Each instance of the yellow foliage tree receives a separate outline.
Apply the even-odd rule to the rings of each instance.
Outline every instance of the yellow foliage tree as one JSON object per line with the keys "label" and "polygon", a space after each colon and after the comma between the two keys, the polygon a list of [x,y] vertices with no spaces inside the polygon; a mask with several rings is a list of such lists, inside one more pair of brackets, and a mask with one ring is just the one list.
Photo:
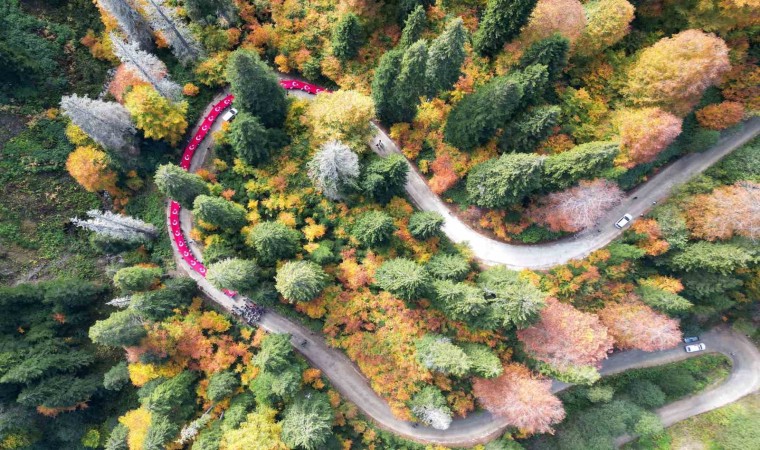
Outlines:
{"label": "yellow foliage tree", "polygon": [[237,429],[230,430],[224,433],[220,445],[220,450],[288,450],[288,447],[281,440],[280,435],[282,426],[275,422],[276,411],[268,408],[260,408],[257,412],[251,413],[247,416],[246,421],[241,424]]}
{"label": "yellow foliage tree", "polygon": [[626,36],[630,30],[629,24],[634,18],[634,7],[626,0],[597,0],[585,4],[584,7],[588,20],[587,24],[577,43],[576,52],[582,55],[589,56],[595,54],[616,43]]}
{"label": "yellow foliage tree", "polygon": [[179,142],[188,125],[185,117],[187,110],[187,103],[183,102],[174,104],[162,96],[150,85],[135,86],[125,97],[125,106],[130,112],[137,127],[143,131],[145,137],[155,139],[164,139],[174,146]]}
{"label": "yellow foliage tree", "polygon": [[106,191],[113,195],[119,194],[119,190],[116,186],[117,174],[108,168],[106,153],[92,146],[82,146],[77,148],[67,157],[66,167],[70,175],[83,187],[89,192]]}
{"label": "yellow foliage tree", "polygon": [[308,108],[306,115],[312,128],[314,139],[312,143],[316,146],[332,140],[338,140],[348,145],[355,151],[359,153],[366,151],[369,138],[373,135],[374,130],[369,121],[375,118],[375,108],[371,98],[356,91],[346,91],[340,90],[333,93],[318,95]]}
{"label": "yellow foliage tree", "polygon": [[120,423],[124,425],[129,430],[127,438],[127,443],[130,450],[142,450],[144,442],[146,438],[151,419],[151,415],[150,411],[144,408],[141,408],[129,411],[118,419]]}

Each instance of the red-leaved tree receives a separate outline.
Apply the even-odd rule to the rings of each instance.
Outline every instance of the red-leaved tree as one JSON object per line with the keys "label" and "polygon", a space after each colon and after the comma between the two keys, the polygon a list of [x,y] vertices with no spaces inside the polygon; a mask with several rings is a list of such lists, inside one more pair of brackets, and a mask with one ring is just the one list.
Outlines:
{"label": "red-leaved tree", "polygon": [[615,346],[621,349],[637,349],[645,351],[657,351],[670,348],[678,344],[682,337],[678,321],[656,312],[645,304],[634,298],[630,298],[619,303],[609,302],[598,314],[603,324],[607,326],[609,333],[615,338]]}
{"label": "red-leaved tree", "polygon": [[562,191],[550,194],[529,209],[528,216],[535,222],[548,227],[553,231],[577,232],[594,225],[601,216],[621,201],[623,194],[617,185],[607,180],[598,179],[591,181],[581,181],[579,185]]}
{"label": "red-leaved tree", "polygon": [[540,314],[540,319],[535,325],[517,332],[518,339],[524,344],[525,348],[532,357],[547,363],[561,370],[573,365],[598,365],[612,348],[613,340],[596,315],[580,311],[571,305],[560,302],[553,298],[549,298]]}
{"label": "red-leaved tree", "polygon": [[514,363],[505,365],[503,375],[492,379],[473,378],[473,391],[482,406],[492,414],[506,418],[511,425],[526,433],[541,433],[552,432],[552,425],[564,420],[565,414],[561,401],[551,393],[551,381],[534,375],[526,366]]}
{"label": "red-leaved tree", "polygon": [[755,240],[760,238],[760,184],[747,181],[742,181],[730,186],[724,186],[717,188],[710,194],[697,195],[692,201],[687,211],[687,225],[694,236],[710,241],[730,238],[735,234]]}
{"label": "red-leaved tree", "polygon": [[623,167],[630,168],[640,164],[650,162],[655,159],[657,155],[672,143],[682,131],[682,119],[659,108],[649,107],[651,108],[627,109],[619,113],[618,117],[621,145],[621,152],[616,162]]}

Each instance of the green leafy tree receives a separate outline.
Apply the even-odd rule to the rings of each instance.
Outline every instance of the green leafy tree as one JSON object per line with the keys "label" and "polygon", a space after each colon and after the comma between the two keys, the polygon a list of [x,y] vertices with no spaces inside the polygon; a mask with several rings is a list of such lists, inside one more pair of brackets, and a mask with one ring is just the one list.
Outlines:
{"label": "green leafy tree", "polygon": [[634,426],[633,431],[640,436],[651,436],[659,434],[663,432],[664,428],[662,421],[656,414],[649,412],[644,412]]}
{"label": "green leafy tree", "polygon": [[503,45],[516,36],[520,30],[527,22],[536,4],[536,0],[489,0],[478,29],[473,37],[473,48],[480,54],[484,56],[492,56],[499,52]]}
{"label": "green leafy tree", "polygon": [[299,396],[285,409],[282,424],[282,441],[291,448],[302,448],[308,450],[314,450],[324,448],[326,443],[332,434],[332,424],[335,417],[327,395],[321,392],[309,392],[308,395]]}
{"label": "green leafy tree", "polygon": [[471,269],[470,262],[464,257],[459,254],[448,254],[437,252],[425,265],[427,271],[435,278],[444,280],[463,281]]}
{"label": "green leafy tree", "polygon": [[611,167],[615,158],[619,152],[619,145],[614,142],[591,142],[579,145],[570,150],[554,155],[549,156],[544,163],[543,185],[545,190],[556,190],[568,188],[581,178],[595,178],[603,170]]}
{"label": "green leafy tree", "polygon": [[296,366],[284,369],[278,373],[274,373],[266,371],[261,373],[250,383],[249,388],[254,395],[257,403],[261,405],[271,406],[275,406],[277,402],[282,400],[288,401],[294,397],[300,390],[302,379],[300,369]]}
{"label": "green leafy tree", "polygon": [[524,69],[532,65],[539,64],[546,66],[548,74],[549,83],[556,82],[567,64],[570,47],[568,39],[558,33],[547,38],[535,42],[524,52],[519,61],[519,68]]}
{"label": "green leafy tree", "polygon": [[410,46],[419,40],[426,26],[426,16],[424,7],[421,5],[417,5],[407,17],[404,26],[401,37],[398,43],[398,48],[405,48]]}
{"label": "green leafy tree", "polygon": [[416,347],[418,360],[427,368],[433,370],[446,374],[457,376],[464,376],[470,371],[471,367],[470,360],[462,349],[451,342],[449,338],[440,335],[432,334],[427,334],[417,341]]}
{"label": "green leafy tree", "polygon": [[106,372],[104,376],[103,385],[106,389],[114,391],[119,391],[130,383],[129,373],[126,361],[121,361]]}
{"label": "green leafy tree", "polygon": [[247,223],[245,208],[238,204],[219,197],[201,195],[195,198],[193,212],[195,218],[212,225],[217,226],[227,231],[236,232]]}
{"label": "green leafy tree", "polygon": [[752,254],[745,249],[737,245],[732,244],[714,243],[704,241],[700,241],[696,243],[688,246],[683,251],[672,257],[671,262],[672,267],[678,270],[686,272],[694,272],[705,271],[725,275],[729,275],[733,273],[738,269],[746,268],[753,260]]}
{"label": "green leafy tree", "polygon": [[433,211],[426,211],[422,212],[416,212],[412,214],[409,220],[409,231],[415,238],[422,239],[426,239],[440,234],[441,228],[444,223],[444,218],[440,213]]}
{"label": "green leafy tree", "polygon": [[372,97],[374,103],[377,117],[385,124],[390,124],[395,123],[396,112],[395,87],[401,68],[401,64],[404,54],[402,48],[395,48],[385,53],[380,59],[375,72],[371,87]]}
{"label": "green leafy tree", "polygon": [[441,35],[432,41],[428,53],[426,72],[427,94],[433,97],[441,92],[450,90],[458,80],[461,74],[461,67],[465,58],[465,52],[464,45],[468,36],[461,18],[457,18],[450,21]]}
{"label": "green leafy tree", "polygon": [[359,216],[351,229],[351,235],[359,241],[363,245],[367,247],[376,246],[388,240],[395,229],[392,218],[386,213],[382,211],[368,211]]}
{"label": "green leafy tree", "polygon": [[197,286],[193,280],[187,277],[172,278],[166,283],[165,288],[134,295],[130,304],[130,308],[138,312],[142,317],[156,321],[162,320],[174,314],[174,310],[189,305],[197,291]]}
{"label": "green leafy tree", "polygon": [[232,93],[235,97],[235,103],[242,112],[246,112],[257,117],[266,128],[280,128],[284,122],[287,110],[287,102],[284,89],[280,86],[277,77],[267,65],[263,62],[255,51],[239,49],[231,54],[227,61],[227,79],[231,86]]}
{"label": "green leafy tree", "polygon": [[287,144],[287,135],[280,129],[269,129],[265,128],[260,119],[252,114],[245,112],[241,112],[231,124],[228,136],[229,141],[239,158],[245,163],[252,166],[268,160],[273,151]]}
{"label": "green leafy tree", "polygon": [[190,173],[179,167],[170,163],[159,166],[154,179],[157,187],[162,194],[178,202],[184,207],[192,207],[193,202],[198,195],[208,195],[209,191],[207,183],[198,175]]}
{"label": "green leafy tree", "polygon": [[207,397],[213,402],[218,402],[231,396],[240,384],[238,377],[234,372],[228,370],[215,373],[210,377],[207,389]]}
{"label": "green leafy tree", "polygon": [[466,189],[471,201],[478,206],[493,208],[505,207],[522,201],[524,197],[536,191],[541,185],[543,158],[532,154],[505,154],[500,157],[489,160],[474,167],[467,176]]}
{"label": "green leafy tree", "polygon": [[385,290],[402,299],[409,300],[421,297],[425,293],[429,280],[428,275],[424,268],[411,260],[403,258],[396,258],[384,262],[377,270],[375,274],[375,284]]}
{"label": "green leafy tree", "polygon": [[149,411],[153,414],[169,418],[171,422],[176,424],[185,422],[194,414],[195,408],[195,398],[194,385],[196,380],[196,376],[192,371],[185,370],[179,374],[160,383],[153,389],[147,399],[145,404]]}
{"label": "green leafy tree", "polygon": [[499,144],[502,151],[507,152],[520,152],[524,153],[533,151],[539,143],[552,134],[554,127],[558,124],[561,112],[559,106],[545,106],[543,107],[538,107],[522,115],[509,123],[504,129]]}
{"label": "green leafy tree", "polygon": [[663,391],[655,384],[648,380],[642,379],[631,380],[625,390],[625,394],[635,403],[643,408],[650,410],[657,408],[665,404],[666,400],[666,397]]}
{"label": "green leafy tree", "polygon": [[16,400],[20,404],[28,407],[63,408],[70,408],[84,402],[88,402],[100,386],[101,382],[98,376],[93,375],[83,378],[68,374],[59,374],[42,379],[38,382],[26,385],[20,392]]}
{"label": "green leafy tree", "polygon": [[129,431],[127,427],[120,423],[118,423],[112,430],[105,444],[105,450],[128,450],[127,439]]}
{"label": "green leafy tree", "polygon": [[442,430],[448,429],[452,420],[452,413],[442,392],[437,388],[433,386],[427,385],[417,392],[409,403],[410,408],[417,419],[427,426]]}
{"label": "green leafy tree", "polygon": [[352,13],[347,13],[338,22],[333,30],[332,37],[332,43],[333,55],[343,61],[354,58],[358,53],[359,49],[363,43],[363,29],[358,17]]}
{"label": "green leafy tree", "polygon": [[401,196],[404,192],[404,188],[409,170],[409,166],[405,158],[399,154],[393,153],[385,157],[373,156],[363,169],[363,174],[361,182],[362,189],[373,199],[382,203],[387,203],[393,196]]}
{"label": "green leafy tree", "polygon": [[143,450],[162,450],[166,449],[166,446],[179,431],[179,426],[171,421],[167,416],[163,415],[152,415],[150,426],[148,428],[143,444]]}
{"label": "green leafy tree", "polygon": [[116,347],[137,345],[146,334],[146,331],[142,324],[142,321],[136,311],[129,309],[113,313],[106,319],[98,321],[89,329],[89,336],[92,341],[98,344]]}
{"label": "green leafy tree", "polygon": [[307,302],[317,297],[328,283],[328,276],[319,265],[308,261],[291,261],[286,263],[277,270],[276,281],[276,289],[284,298],[291,302]]}
{"label": "green leafy tree", "polygon": [[478,278],[478,284],[484,291],[489,302],[489,313],[482,322],[485,328],[496,326],[506,327],[513,324],[521,328],[528,326],[538,318],[538,314],[544,306],[547,295],[527,280],[520,277],[519,273],[510,270],[503,266],[496,266],[483,271]]}
{"label": "green leafy tree", "polygon": [[636,290],[642,301],[656,309],[661,311],[674,313],[685,311],[692,307],[691,302],[677,294],[661,289],[655,286],[647,285],[639,285]]}
{"label": "green leafy tree", "polygon": [[157,283],[163,274],[163,270],[158,267],[148,267],[134,266],[120,269],[114,275],[113,280],[114,286],[124,293],[128,293],[144,291],[148,290]]}
{"label": "green leafy tree", "polygon": [[391,123],[400,122],[411,122],[415,117],[420,98],[426,91],[426,81],[425,77],[427,61],[427,42],[423,40],[419,40],[405,50],[401,63],[401,68],[394,87],[395,95],[395,116]]}
{"label": "green leafy tree", "polygon": [[471,363],[471,372],[475,375],[484,378],[493,378],[502,374],[503,370],[503,366],[500,360],[493,350],[487,346],[482,344],[466,343],[461,346]]}
{"label": "green leafy tree", "polygon": [[226,289],[246,291],[256,288],[260,270],[255,261],[236,258],[231,258],[210,264],[207,269],[207,273],[206,277],[212,284],[221,289]]}
{"label": "green leafy tree", "polygon": [[252,228],[247,237],[247,243],[255,249],[258,260],[264,264],[272,264],[279,259],[285,259],[290,258],[295,255],[299,248],[299,243],[301,235],[298,231],[293,229],[278,221],[272,221],[270,222],[260,222]]}

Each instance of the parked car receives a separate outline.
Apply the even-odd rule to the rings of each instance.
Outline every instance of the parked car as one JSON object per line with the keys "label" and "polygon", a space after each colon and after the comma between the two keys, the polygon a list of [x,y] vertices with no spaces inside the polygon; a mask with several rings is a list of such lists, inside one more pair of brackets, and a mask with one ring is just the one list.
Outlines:
{"label": "parked car", "polygon": [[625,214],[624,216],[615,223],[615,226],[620,229],[621,229],[630,223],[633,217],[629,214]]}
{"label": "parked car", "polygon": [[688,345],[684,347],[686,352],[688,353],[702,351],[706,349],[706,345],[703,343],[698,343],[700,344],[696,344]]}
{"label": "parked car", "polygon": [[226,122],[228,122],[232,120],[237,114],[238,110],[234,108],[230,108],[229,110],[222,115],[222,120]]}
{"label": "parked car", "polygon": [[688,344],[699,341],[699,337],[697,336],[693,336],[689,337],[685,337],[683,340],[684,343]]}

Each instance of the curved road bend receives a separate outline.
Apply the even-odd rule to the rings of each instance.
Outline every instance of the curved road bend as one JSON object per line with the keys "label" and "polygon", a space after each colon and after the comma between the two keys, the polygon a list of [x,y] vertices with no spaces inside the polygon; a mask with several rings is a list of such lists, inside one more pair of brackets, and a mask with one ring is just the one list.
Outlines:
{"label": "curved road bend", "polygon": [[[273,312],[267,312],[260,321],[260,326],[270,332],[291,334],[294,347],[315,367],[319,368],[344,398],[358,406],[361,411],[380,427],[408,439],[423,443],[431,443],[449,446],[464,447],[487,442],[499,436],[507,426],[505,421],[486,412],[474,413],[463,419],[455,419],[448,430],[443,431],[421,426],[414,428],[409,422],[401,421],[394,417],[385,401],[375,393],[364,376],[343,352],[327,346],[323,337]],[[719,386],[696,396],[673,403],[657,410],[665,423],[670,424],[694,415],[728,404],[760,388],[760,352],[744,337],[728,330],[718,329],[705,334],[702,338],[710,351],[717,351],[728,355],[733,352],[734,367],[729,379]],[[615,354],[605,361],[600,371],[605,376],[633,368],[654,366],[687,358],[696,354],[686,354],[680,346],[672,350],[648,353],[637,351],[628,351]],[[179,255],[178,249],[172,239],[172,245],[178,268],[196,281],[205,296],[229,312],[236,302],[216,288],[190,267]],[[212,139],[206,139],[198,148],[191,163],[190,172],[197,170],[204,162]],[[181,224],[186,236],[192,227],[192,218],[189,211],[182,209]],[[555,381],[552,386],[553,392],[559,392],[569,385]],[[199,248],[190,240],[189,245],[197,257],[201,256]],[[220,122],[216,122],[212,132],[218,129]],[[215,99],[212,105],[222,98],[223,94]],[[300,345],[306,339],[307,345]]]}

